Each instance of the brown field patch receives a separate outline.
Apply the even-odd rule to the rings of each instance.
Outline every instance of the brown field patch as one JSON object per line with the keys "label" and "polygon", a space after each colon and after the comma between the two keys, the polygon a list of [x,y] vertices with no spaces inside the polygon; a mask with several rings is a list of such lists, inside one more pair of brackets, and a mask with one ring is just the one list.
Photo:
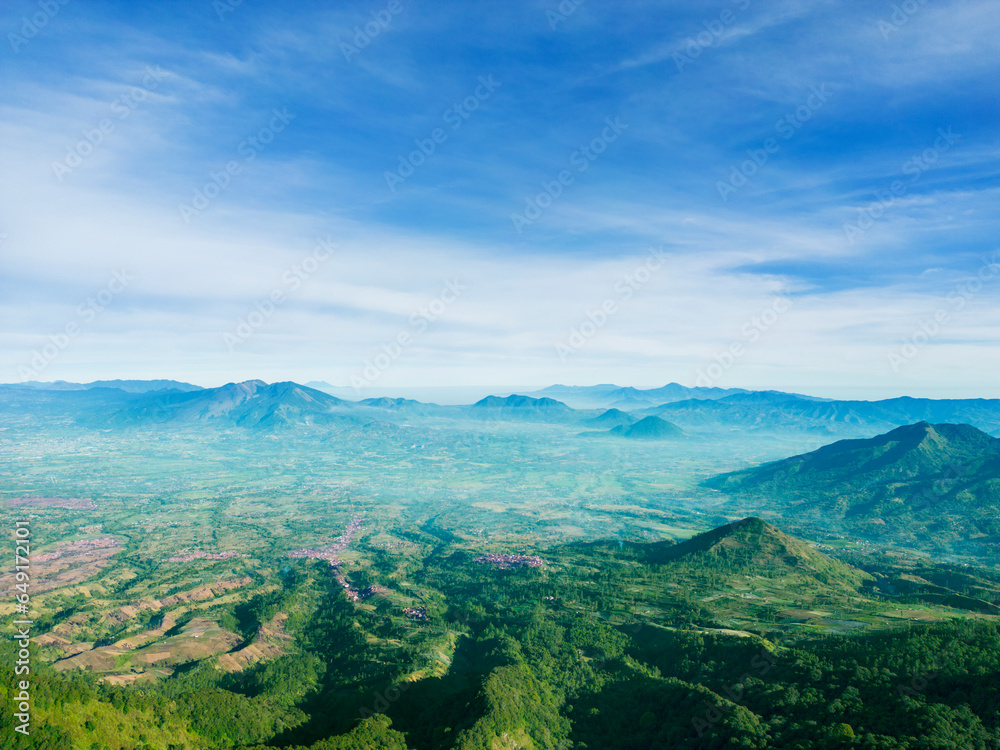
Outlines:
{"label": "brown field patch", "polygon": [[232,589],[241,587],[250,583],[252,579],[247,576],[216,582],[200,586],[189,591],[146,602],[141,602],[134,606],[141,608],[159,609],[190,601],[203,601],[215,597]]}
{"label": "brown field patch", "polygon": [[120,656],[123,652],[113,646],[106,646],[89,650],[55,662],[53,666],[57,670],[62,671],[80,668],[98,672],[106,672],[115,670],[115,657]]}
{"label": "brown field patch", "polygon": [[218,659],[218,664],[221,669],[228,672],[240,671],[260,661],[274,659],[283,654],[288,643],[292,641],[292,637],[285,632],[284,624],[288,616],[284,613],[279,613],[267,623],[261,626],[256,637],[252,643],[237,651],[220,655]]}
{"label": "brown field patch", "polygon": [[160,678],[170,676],[174,670],[168,667],[161,667],[139,672],[132,672],[125,674],[102,676],[101,681],[111,684],[123,686],[143,682],[150,682]]}
{"label": "brown field patch", "polygon": [[[143,600],[124,605],[108,613],[106,617],[109,622],[120,624],[133,620],[142,610],[150,610],[157,611],[179,604],[204,601],[221,595],[229,591],[249,584],[252,578],[245,576],[225,580],[199,586],[188,591],[158,599]],[[174,620],[167,624],[171,614],[167,612],[164,616],[164,622],[158,630],[162,631],[169,630],[173,625]]]}
{"label": "brown field patch", "polygon": [[152,640],[148,645],[137,649],[129,647],[136,639],[126,639],[112,645],[93,648],[58,661],[53,665],[58,671],[81,668],[97,672],[119,672],[136,667],[166,666],[202,660],[229,651],[240,643],[241,639],[237,634],[224,630],[214,621],[201,618],[194,618],[184,626],[178,634],[165,638]]}
{"label": "brown field patch", "polygon": [[[63,543],[46,553],[29,556],[32,572],[32,592],[35,594],[79,583],[95,575],[110,564],[111,558],[121,550],[121,541],[114,537],[104,537],[96,539]],[[11,590],[14,584],[14,570],[0,575],[0,590]]]}
{"label": "brown field patch", "polygon": [[145,648],[134,652],[133,660],[137,663],[160,664],[169,665],[197,661],[229,651],[240,643],[242,639],[236,634],[223,629],[215,621],[199,618],[194,618],[182,628],[178,634],[156,642]]}
{"label": "brown field patch", "polygon": [[36,644],[44,647],[47,646],[55,646],[63,649],[71,645],[71,641],[65,638],[50,632],[34,638]]}

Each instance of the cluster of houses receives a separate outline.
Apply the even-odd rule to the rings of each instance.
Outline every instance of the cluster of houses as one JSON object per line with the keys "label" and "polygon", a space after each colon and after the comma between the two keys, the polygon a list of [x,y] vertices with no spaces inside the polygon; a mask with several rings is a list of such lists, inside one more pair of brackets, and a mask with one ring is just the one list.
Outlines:
{"label": "cluster of houses", "polygon": [[15,507],[23,506],[40,507],[58,507],[73,510],[96,510],[97,506],[92,500],[77,498],[28,497],[14,498],[9,500],[10,506]]}
{"label": "cluster of houses", "polygon": [[166,558],[170,562],[184,562],[199,559],[210,559],[214,560],[229,559],[235,557],[238,553],[234,551],[228,551],[220,553],[212,553],[201,551],[194,551],[185,554]]}
{"label": "cluster of houses", "polygon": [[392,541],[372,544],[372,548],[377,549],[389,550],[402,549],[416,546],[413,542],[401,540],[396,540]]}
{"label": "cluster of houses", "polygon": [[373,584],[360,591],[353,587],[343,574],[338,566],[334,565],[333,570],[335,577],[342,587],[349,599],[355,602],[361,601],[376,595],[381,595],[389,593],[388,588]]}
{"label": "cluster of houses", "polygon": [[332,566],[336,567],[339,563],[338,553],[346,549],[361,526],[362,519],[354,516],[343,533],[334,543],[322,548],[303,548],[289,552],[289,557],[300,558],[322,559],[327,561]]}
{"label": "cluster of houses", "polygon": [[363,600],[372,596],[379,595],[383,595],[389,593],[388,588],[373,584],[362,590],[359,594],[359,599]]}
{"label": "cluster of houses", "polygon": [[493,553],[487,553],[476,558],[475,562],[481,564],[489,564],[497,568],[506,569],[525,566],[538,567],[544,564],[544,560],[537,556],[515,554]]}
{"label": "cluster of houses", "polygon": [[[388,594],[388,588],[373,584],[360,591],[352,585],[340,569],[340,561],[336,554],[347,547],[361,526],[361,517],[355,517],[351,521],[344,533],[335,543],[322,548],[303,548],[289,552],[289,557],[300,558],[322,559],[328,562],[336,579],[349,599],[355,603],[374,596]],[[403,609],[403,614],[413,620],[427,620],[426,607],[408,607]],[[539,558],[527,558],[523,556],[496,556],[523,559],[530,565],[543,564]],[[399,546],[411,544],[403,541]],[[529,560],[538,560],[536,563]]]}

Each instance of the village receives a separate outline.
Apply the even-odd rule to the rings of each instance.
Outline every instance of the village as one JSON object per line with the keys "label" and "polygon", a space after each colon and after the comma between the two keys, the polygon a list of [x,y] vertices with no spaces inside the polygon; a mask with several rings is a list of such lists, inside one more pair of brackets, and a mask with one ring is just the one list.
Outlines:
{"label": "village", "polygon": [[538,567],[545,564],[544,560],[537,556],[517,554],[493,553],[487,553],[476,558],[475,562],[481,564],[489,564],[497,568],[506,569],[525,566]]}
{"label": "village", "polygon": [[238,553],[234,551],[228,551],[220,553],[212,553],[201,551],[193,551],[187,553],[167,558],[167,562],[186,562],[198,559],[207,559],[216,560],[229,559],[237,556]]}
{"label": "village", "polygon": [[[388,594],[390,590],[380,585],[373,584],[360,591],[353,586],[341,570],[341,562],[337,554],[345,550],[361,527],[362,517],[353,517],[343,534],[331,545],[321,548],[303,548],[289,552],[289,557],[298,558],[321,559],[327,561],[330,566],[334,576],[340,585],[348,599],[354,602],[359,602],[374,596]],[[426,615],[426,610],[418,608],[424,612],[417,618],[410,612],[411,608],[407,608],[403,613],[415,619],[424,619]]]}

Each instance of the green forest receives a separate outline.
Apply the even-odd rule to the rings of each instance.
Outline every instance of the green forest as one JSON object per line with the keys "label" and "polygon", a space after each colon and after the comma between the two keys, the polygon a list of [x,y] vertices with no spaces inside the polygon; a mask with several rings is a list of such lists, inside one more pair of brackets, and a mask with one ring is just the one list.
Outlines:
{"label": "green forest", "polygon": [[[425,558],[408,558],[404,578],[437,593],[422,621],[399,618],[387,596],[362,607],[348,598],[325,562],[304,560],[286,568],[268,591],[211,612],[246,641],[276,614],[286,611],[294,638],[285,654],[231,674],[206,659],[181,665],[166,679],[118,687],[85,670],[62,672],[40,662],[31,675],[35,724],[28,739],[13,733],[9,714],[0,728],[12,748],[109,750],[304,749],[481,750],[491,748],[658,750],[669,748],[1000,748],[1000,623],[993,616],[953,610],[936,621],[877,625],[837,635],[781,621],[761,599],[746,599],[737,630],[732,592],[746,584],[799,599],[802,606],[883,610],[886,602],[871,588],[876,577],[821,555],[764,523],[745,522],[680,544],[576,543],[549,549],[546,566],[502,569],[475,563],[471,553],[439,541]],[[380,581],[390,590],[399,589],[398,559],[378,552],[358,584]],[[440,643],[453,643],[446,669],[431,670]],[[14,645],[3,644],[0,662],[13,663]],[[707,592],[730,592],[705,602]],[[966,580],[981,580],[967,568]],[[0,688],[9,703],[7,680]],[[637,616],[649,604],[651,616]]]}

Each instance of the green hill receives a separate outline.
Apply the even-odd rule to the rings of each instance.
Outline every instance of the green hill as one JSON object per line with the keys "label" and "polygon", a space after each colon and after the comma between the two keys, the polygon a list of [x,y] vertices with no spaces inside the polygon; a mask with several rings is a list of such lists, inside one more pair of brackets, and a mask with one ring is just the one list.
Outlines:
{"label": "green hill", "polygon": [[565,421],[574,417],[574,411],[562,402],[549,398],[535,398],[519,395],[511,395],[507,397],[489,396],[468,407],[464,411],[470,418],[492,421]]}
{"label": "green hill", "polygon": [[835,585],[856,589],[868,575],[818,551],[805,542],[786,534],[776,527],[756,517],[750,517],[712,530],[677,544],[655,544],[650,551],[650,561],[662,564],[672,564],[691,570],[701,569],[714,575],[732,576],[739,575],[763,575],[769,578],[795,577],[801,579],[809,579],[824,586]]}
{"label": "green hill", "polygon": [[631,426],[637,421],[636,418],[621,410],[612,408],[605,411],[598,416],[583,422],[584,425],[600,428],[616,427],[621,426]]}
{"label": "green hill", "polygon": [[725,490],[749,488],[777,482],[787,489],[813,489],[818,484],[841,491],[847,486],[870,485],[874,482],[894,483],[920,481],[958,471],[970,479],[992,460],[994,473],[1000,469],[1000,441],[969,425],[943,424],[935,425],[919,422],[870,439],[843,440],[811,452],[743,471],[720,475],[705,482],[706,486]]}
{"label": "green hill", "polygon": [[869,439],[839,441],[812,452],[741,471],[715,476],[703,485],[737,496],[753,496],[767,503],[775,510],[794,509],[797,520],[819,524],[835,520],[853,533],[911,543],[938,551],[974,551],[997,556],[1000,534],[1000,441],[969,425],[918,422]]}
{"label": "green hill", "polygon": [[632,439],[653,440],[672,439],[681,437],[685,434],[679,427],[656,416],[649,416],[629,426],[621,425],[610,430],[610,434]]}

